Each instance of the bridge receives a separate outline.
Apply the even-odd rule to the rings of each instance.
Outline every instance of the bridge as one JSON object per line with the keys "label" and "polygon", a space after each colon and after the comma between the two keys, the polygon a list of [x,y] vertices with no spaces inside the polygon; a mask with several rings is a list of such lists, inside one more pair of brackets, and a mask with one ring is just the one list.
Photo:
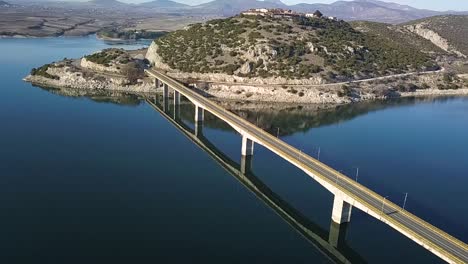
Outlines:
{"label": "bridge", "polygon": [[328,232],[308,219],[292,206],[285,201],[257,177],[252,173],[251,168],[252,163],[251,156],[242,156],[240,164],[236,163],[209,141],[203,134],[201,130],[193,130],[180,120],[178,109],[174,107],[172,111],[175,116],[171,116],[167,108],[163,109],[163,103],[159,103],[160,99],[156,97],[155,100],[148,99],[147,103],[151,106],[193,143],[206,153],[217,163],[257,197],[261,201],[277,214],[297,232],[303,236],[309,242],[332,263],[341,263],[345,264],[356,263],[366,263],[363,257],[346,245],[345,241],[347,229],[347,224],[338,225],[332,221]]}
{"label": "bridge", "polygon": [[241,150],[242,160],[254,154],[254,143],[261,145],[297,167],[320,184],[334,195],[332,214],[332,221],[339,225],[350,221],[352,208],[356,208],[368,214],[391,227],[425,248],[442,259],[449,263],[468,263],[468,245],[416,216],[362,185],[352,180],[348,177],[273,136],[238,116],[221,107],[209,99],[203,96],[196,91],[186,87],[164,74],[152,69],[146,70],[147,75],[154,79],[156,88],[162,87],[163,93],[163,112],[168,108],[170,88],[172,90],[175,109],[174,113],[176,116],[182,95],[195,105],[195,136],[201,133],[203,127],[204,111],[208,111],[215,116],[228,124],[242,136],[242,145]]}

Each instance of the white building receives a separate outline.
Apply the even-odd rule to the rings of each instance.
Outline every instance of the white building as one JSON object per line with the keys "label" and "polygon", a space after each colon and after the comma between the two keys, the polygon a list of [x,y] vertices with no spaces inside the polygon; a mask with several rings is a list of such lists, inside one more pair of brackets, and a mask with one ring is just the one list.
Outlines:
{"label": "white building", "polygon": [[264,13],[268,13],[270,11],[268,9],[262,8],[260,9],[255,9],[256,12]]}

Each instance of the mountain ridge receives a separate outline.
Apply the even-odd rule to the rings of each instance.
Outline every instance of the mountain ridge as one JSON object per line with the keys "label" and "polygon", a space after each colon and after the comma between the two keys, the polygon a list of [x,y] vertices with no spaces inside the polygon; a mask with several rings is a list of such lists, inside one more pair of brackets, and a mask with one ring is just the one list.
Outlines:
{"label": "mountain ridge", "polygon": [[196,5],[187,5],[171,0],[156,0],[135,4],[129,4],[121,2],[117,0],[94,0],[87,2],[79,2],[79,0],[72,0],[68,2],[36,0],[19,0],[22,4],[27,3],[31,5],[41,5],[48,7],[70,8],[74,10],[91,8],[96,9],[111,8],[123,12],[132,12],[136,15],[141,14],[147,15],[152,13],[161,14],[169,13],[172,14],[194,16],[215,16],[230,17],[252,8],[275,8],[290,9],[297,12],[312,13],[319,9],[326,16],[331,16],[348,21],[364,20],[378,22],[397,24],[432,16],[449,14],[453,14],[457,15],[464,14],[468,15],[468,11],[437,11],[424,9],[420,9],[407,5],[403,5],[395,3],[376,0],[367,0],[337,1],[329,4],[313,3],[303,3],[288,5],[280,0],[214,0],[209,2]]}
{"label": "mountain ridge", "polygon": [[213,1],[190,7],[191,11],[206,13],[215,13],[227,17],[239,14],[241,12],[253,8],[279,8],[290,9],[299,12],[311,13],[319,9],[325,16],[333,16],[347,21],[358,20],[365,20],[397,24],[409,21],[437,15],[441,15],[449,13],[458,14],[468,14],[468,12],[447,11],[443,12],[424,9],[420,9],[407,5],[401,5],[396,3],[372,0],[337,1],[330,4],[312,3],[303,3],[291,5],[287,5],[280,0],[266,0],[262,1],[256,0],[213,0]]}
{"label": "mountain ridge", "polygon": [[153,8],[189,8],[190,6],[186,4],[181,3],[169,0],[152,0],[154,1],[146,2],[142,3],[137,6],[139,6]]}

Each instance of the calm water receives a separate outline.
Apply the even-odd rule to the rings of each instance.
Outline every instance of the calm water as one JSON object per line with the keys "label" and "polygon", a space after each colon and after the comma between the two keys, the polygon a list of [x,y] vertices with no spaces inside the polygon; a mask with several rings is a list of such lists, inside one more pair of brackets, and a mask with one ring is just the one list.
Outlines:
{"label": "calm water", "polygon": [[[73,97],[31,86],[21,80],[32,67],[65,57],[77,57],[109,46],[91,37],[83,38],[17,39],[0,39],[0,78],[0,147],[0,262],[5,263],[127,263],[141,262],[184,263],[329,263],[330,259],[290,225],[267,204],[262,201],[146,103],[133,96],[115,99],[103,96]],[[408,192],[407,209],[466,242],[468,238],[468,194],[468,98],[446,98],[434,100],[401,100],[393,102],[363,104],[319,112],[304,108],[246,110],[237,112],[275,134],[278,128],[283,139],[315,157],[320,147],[320,159],[353,177],[359,166],[359,181],[399,204],[403,203],[404,193]],[[307,221],[319,238],[327,241],[333,196],[293,166],[257,145],[252,168],[255,179],[263,183],[287,204],[300,212],[302,221]],[[385,225],[354,209],[345,240],[339,247],[340,252],[355,263],[442,263],[439,259]],[[208,114],[204,134],[219,150],[236,162],[240,160],[240,136]],[[193,106],[182,105],[181,118],[188,127],[192,127]]]}

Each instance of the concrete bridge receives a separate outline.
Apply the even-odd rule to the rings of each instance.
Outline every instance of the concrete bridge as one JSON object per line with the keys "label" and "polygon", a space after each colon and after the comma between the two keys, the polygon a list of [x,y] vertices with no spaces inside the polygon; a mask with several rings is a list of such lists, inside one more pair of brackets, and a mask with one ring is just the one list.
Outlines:
{"label": "concrete bridge", "polygon": [[334,195],[334,201],[331,219],[338,224],[350,222],[352,207],[357,208],[388,225],[449,263],[468,263],[468,245],[426,222],[364,186],[352,180],[346,176],[275,137],[225,109],[193,90],[188,88],[169,77],[157,71],[150,69],[145,72],[155,80],[155,88],[163,87],[163,110],[168,109],[169,88],[173,91],[173,97],[175,109],[174,113],[176,116],[181,96],[185,97],[195,105],[195,135],[203,128],[204,111],[208,111],[215,116],[227,123],[241,135],[242,139],[241,156],[246,157],[254,155],[254,143],[259,144],[291,163],[311,177]]}
{"label": "concrete bridge", "polygon": [[343,224],[337,224],[332,221],[328,232],[318,225],[312,222],[270,189],[269,187],[254,175],[251,170],[252,162],[251,156],[242,156],[240,164],[235,162],[210,142],[203,134],[199,127],[192,129],[180,120],[177,107],[170,109],[163,109],[163,102],[159,103],[159,97],[154,100],[147,99],[147,102],[177,129],[191,141],[211,157],[216,162],[256,196],[260,200],[277,214],[296,231],[300,234],[308,241],[332,263],[341,263],[345,264],[356,263],[366,263],[362,256],[346,245],[345,241],[347,229],[347,223]]}

